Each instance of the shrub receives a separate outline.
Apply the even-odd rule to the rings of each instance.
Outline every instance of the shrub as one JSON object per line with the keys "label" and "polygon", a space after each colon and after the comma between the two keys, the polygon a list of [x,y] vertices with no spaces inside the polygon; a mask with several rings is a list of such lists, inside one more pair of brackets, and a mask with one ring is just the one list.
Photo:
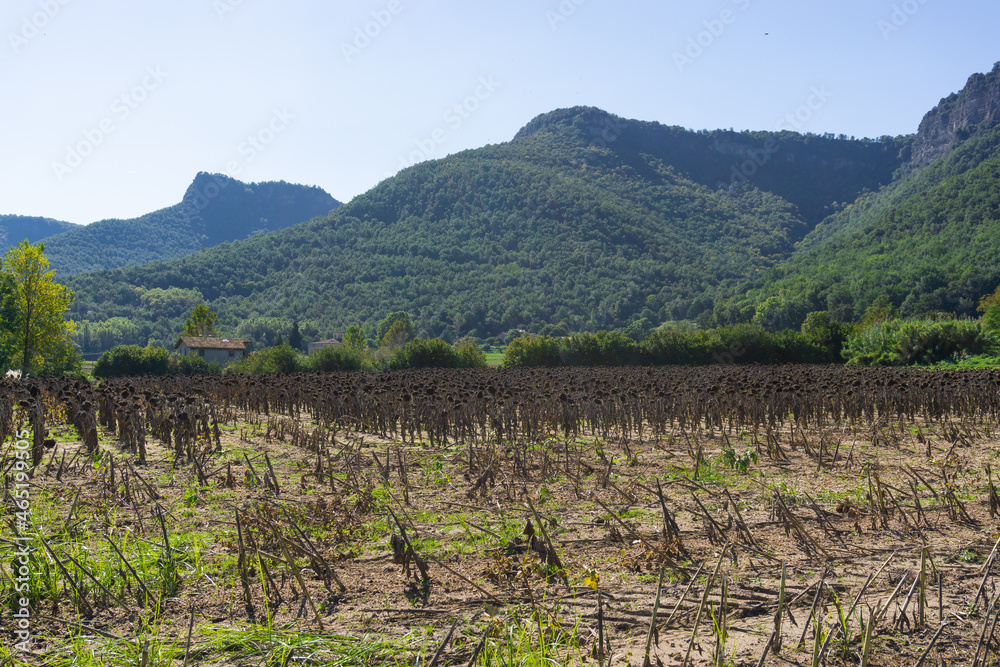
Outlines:
{"label": "shrub", "polygon": [[216,374],[220,372],[219,364],[215,362],[210,363],[199,357],[172,355],[167,349],[156,346],[141,347],[136,344],[126,346],[117,346],[106,352],[98,359],[93,370],[94,377],[101,378],[147,375],[161,376],[170,375],[185,375]]}
{"label": "shrub", "polygon": [[529,335],[510,340],[504,355],[503,367],[549,367],[563,365],[559,342],[558,340],[549,336]]}
{"label": "shrub", "polygon": [[1000,305],[990,305],[985,311],[982,317],[982,321],[986,329],[995,335],[1000,337]]}
{"label": "shrub", "polygon": [[184,356],[175,354],[168,357],[168,375],[200,375],[221,374],[221,367],[218,362],[208,362],[204,358],[193,356]]}
{"label": "shrub", "polygon": [[168,363],[169,351],[161,347],[148,346],[144,348],[137,345],[117,346],[103,353],[94,366],[93,373],[94,377],[101,378],[120,377],[144,375],[167,375],[169,367]]}
{"label": "shrub", "polygon": [[301,355],[288,344],[284,343],[280,345],[259,350],[236,362],[229,364],[226,368],[226,373],[255,374],[293,373],[302,369]]}
{"label": "shrub", "polygon": [[69,337],[54,346],[44,357],[44,364],[40,374],[53,376],[64,375],[74,375],[83,377],[82,371],[83,359],[78,347]]}
{"label": "shrub", "polygon": [[641,348],[644,358],[653,365],[697,365],[709,363],[711,359],[707,353],[712,347],[712,340],[708,332],[684,332],[672,330],[658,330],[650,334],[641,344]]}
{"label": "shrub", "polygon": [[870,365],[905,365],[914,364],[929,365],[967,355],[978,355],[994,353],[998,350],[998,339],[982,321],[963,319],[898,319],[882,321],[860,330],[849,339],[842,352],[849,364]]}
{"label": "shrub", "polygon": [[571,336],[564,344],[569,353],[569,364],[584,366],[618,366],[639,364],[643,362],[640,345],[622,333],[601,331],[595,334],[591,333],[582,333]]}
{"label": "shrub", "polygon": [[827,356],[820,345],[802,333],[790,330],[785,330],[773,333],[757,325],[745,324],[736,324],[717,328],[712,333],[716,341],[714,347],[709,350],[712,361],[719,363],[737,363],[742,364],[821,363]]}
{"label": "shrub", "polygon": [[393,353],[388,362],[388,368],[395,370],[410,368],[457,368],[459,362],[456,352],[448,343],[440,339],[422,339],[418,338],[408,343]]}
{"label": "shrub", "polygon": [[487,367],[487,361],[486,356],[474,339],[467,337],[457,341],[453,347],[457,362],[458,368],[483,368]]}
{"label": "shrub", "polygon": [[982,320],[987,329],[997,336],[1000,336],[1000,286],[992,294],[985,296],[980,300],[977,311],[983,313]]}
{"label": "shrub", "polygon": [[816,311],[808,314],[801,327],[801,333],[809,340],[824,350],[826,357],[826,361],[835,362],[842,360],[842,354],[843,347],[853,331],[853,325],[837,321],[826,311]]}
{"label": "shrub", "polygon": [[321,372],[354,371],[360,370],[368,365],[364,351],[355,348],[341,345],[342,346],[330,346],[322,348],[307,358],[304,365],[311,370]]}

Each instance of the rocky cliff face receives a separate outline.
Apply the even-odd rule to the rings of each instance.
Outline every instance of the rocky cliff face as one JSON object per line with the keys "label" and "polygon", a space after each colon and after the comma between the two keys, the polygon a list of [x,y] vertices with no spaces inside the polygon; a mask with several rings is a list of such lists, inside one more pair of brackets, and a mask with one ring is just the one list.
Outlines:
{"label": "rocky cliff face", "polygon": [[925,116],[920,125],[912,151],[911,165],[920,167],[945,154],[970,137],[1000,124],[1000,61],[988,74],[974,74],[961,91],[941,100],[940,104]]}

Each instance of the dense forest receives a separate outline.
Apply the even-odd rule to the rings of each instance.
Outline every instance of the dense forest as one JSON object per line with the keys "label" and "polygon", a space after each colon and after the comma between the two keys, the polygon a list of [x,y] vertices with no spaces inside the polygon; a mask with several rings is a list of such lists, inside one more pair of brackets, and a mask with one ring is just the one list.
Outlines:
{"label": "dense forest", "polygon": [[[644,331],[664,321],[711,315],[716,292],[732,290],[788,256],[821,216],[888,181],[903,162],[910,139],[859,140],[781,133],[696,132],[621,119],[592,108],[559,111],[533,120],[513,141],[410,167],[322,219],[270,234],[205,250],[175,261],[76,276],[69,282],[78,294],[73,316],[97,329],[127,317],[135,337],[118,342],[168,342],[177,328],[177,319],[192,302],[205,298],[232,333],[262,319],[301,319],[306,329],[321,337],[355,323],[376,322],[389,311],[410,310],[421,335],[455,340],[466,335],[497,342],[513,328],[553,334],[631,326]],[[783,196],[763,188],[778,187]]]}
{"label": "dense forest", "polygon": [[862,197],[851,208],[829,218],[807,238],[795,256],[751,283],[747,292],[717,305],[714,319],[721,324],[752,320],[771,329],[797,326],[810,311],[827,310],[843,321],[856,321],[880,298],[896,307],[906,317],[941,311],[966,316],[974,316],[979,299],[1000,284],[1000,262],[996,251],[1000,233],[1000,128],[971,140],[924,168],[909,173],[879,193]]}
{"label": "dense forest", "polygon": [[[533,119],[510,141],[409,167],[321,219],[205,249],[175,260],[80,274],[68,282],[78,295],[71,315],[79,322],[78,341],[86,352],[100,351],[116,343],[171,345],[184,313],[203,301],[217,312],[222,330],[266,346],[287,335],[296,321],[306,339],[324,338],[358,323],[370,337],[377,322],[394,310],[411,312],[418,336],[455,341],[468,335],[488,344],[501,344],[522,331],[559,337],[583,331],[618,330],[639,341],[658,327],[700,329],[748,323],[770,331],[800,328],[810,313],[828,312],[835,322],[858,322],[873,308],[891,308],[909,317],[940,312],[975,317],[977,304],[1000,284],[995,248],[1000,228],[1000,111],[1000,64],[990,73],[973,76],[964,92],[946,98],[926,116],[917,135],[871,139],[778,132],[699,131],[623,119],[590,107],[558,110]],[[210,228],[234,230],[215,222]]]}

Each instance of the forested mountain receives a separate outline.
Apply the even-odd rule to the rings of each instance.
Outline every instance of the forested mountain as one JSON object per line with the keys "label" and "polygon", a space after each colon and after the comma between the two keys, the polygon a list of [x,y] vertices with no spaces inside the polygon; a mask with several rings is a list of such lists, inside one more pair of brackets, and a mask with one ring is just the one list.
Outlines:
{"label": "forested mountain", "polygon": [[0,215],[0,248],[5,249],[10,246],[16,244],[26,239],[33,244],[47,238],[75,228],[74,224],[49,218],[14,215]]}
{"label": "forested mountain", "polygon": [[280,229],[319,216],[324,216],[340,204],[322,189],[280,182],[244,183],[223,175],[199,173],[188,188],[179,204],[130,220],[110,219],[83,226],[74,226],[67,231],[45,239],[46,255],[60,276],[91,270],[113,268],[181,257],[206,247]]}
{"label": "forested mountain", "polygon": [[845,136],[801,134],[789,131],[777,132],[691,131],[680,127],[617,118],[598,109],[577,107],[557,111],[537,117],[516,135],[515,141],[545,134],[558,134],[594,149],[609,148],[624,162],[637,166],[651,160],[668,165],[698,183],[713,189],[748,183],[758,189],[778,195],[796,206],[798,214],[810,229],[823,219],[867,190],[875,190],[891,181],[894,171],[909,159],[913,136],[855,140]]}
{"label": "forested mountain", "polygon": [[844,321],[856,320],[879,298],[897,307],[905,317],[938,311],[974,316],[978,300],[1000,285],[1000,62],[988,74],[973,74],[964,90],[945,99],[923,119],[913,145],[913,159],[901,169],[895,182],[880,191],[862,197],[850,207],[828,218],[811,233],[792,257],[751,283],[748,291],[719,304],[714,312],[719,323],[753,320],[770,328],[797,327],[808,312],[825,309]]}
{"label": "forested mountain", "polygon": [[468,334],[490,339],[514,328],[558,332],[648,325],[710,313],[718,290],[731,290],[784,259],[820,218],[867,190],[878,189],[907,158],[911,138],[864,140],[782,133],[697,132],[618,118],[594,108],[576,108],[549,113],[532,121],[511,141],[411,167],[323,218],[274,233],[201,251],[179,260],[82,275],[69,282],[77,293],[74,318],[95,323],[130,317],[137,339],[173,340],[182,303],[202,295],[234,333],[262,318],[299,318],[322,336],[356,322],[376,321],[392,310],[409,310],[423,335],[453,338]]}
{"label": "forested mountain", "polygon": [[69,281],[77,296],[73,316],[99,335],[100,347],[112,342],[172,341],[186,310],[203,299],[218,312],[225,332],[266,341],[298,319],[308,337],[324,337],[353,323],[373,323],[396,309],[411,312],[419,335],[451,339],[470,334],[492,342],[513,328],[559,335],[582,330],[625,329],[638,333],[668,320],[696,320],[703,325],[755,322],[771,328],[798,327],[809,312],[826,309],[842,320],[859,319],[871,304],[891,302],[908,315],[935,310],[972,314],[978,299],[1000,283],[1000,65],[990,73],[972,76],[966,89],[945,99],[925,117],[916,135],[870,139],[763,132],[695,131],[620,118],[590,107],[559,110],[533,119],[512,140],[411,167],[321,219],[198,252],[178,260],[80,275]]}

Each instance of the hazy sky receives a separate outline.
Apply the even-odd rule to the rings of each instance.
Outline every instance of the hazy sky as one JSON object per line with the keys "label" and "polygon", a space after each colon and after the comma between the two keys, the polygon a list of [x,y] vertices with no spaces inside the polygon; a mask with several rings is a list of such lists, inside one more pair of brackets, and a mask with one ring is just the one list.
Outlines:
{"label": "hazy sky", "polygon": [[5,0],[0,8],[3,159],[0,168],[0,213],[47,216],[82,224],[109,217],[127,218],[177,203],[197,171],[223,172],[246,181],[282,180],[320,186],[344,202],[413,162],[508,140],[534,116],[561,107],[590,104],[625,117],[693,128],[773,129],[790,120],[802,131],[868,136],[914,132],[924,114],[974,73],[988,71],[999,58],[1000,3],[995,0],[613,0],[280,0]]}

